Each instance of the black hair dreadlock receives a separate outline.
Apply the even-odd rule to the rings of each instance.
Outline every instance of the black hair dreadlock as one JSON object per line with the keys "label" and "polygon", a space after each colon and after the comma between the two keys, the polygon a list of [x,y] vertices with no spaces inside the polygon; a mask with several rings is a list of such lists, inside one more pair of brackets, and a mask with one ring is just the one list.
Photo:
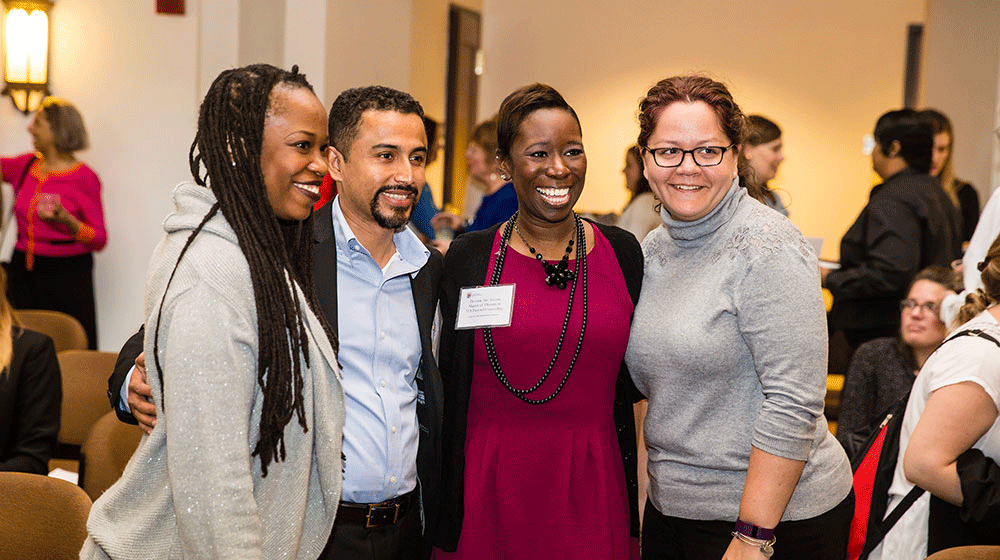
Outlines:
{"label": "black hair dreadlock", "polygon": [[[248,261],[257,312],[258,342],[258,382],[264,394],[259,438],[252,455],[260,455],[263,476],[271,462],[285,460],[284,429],[295,413],[300,426],[307,432],[302,392],[303,382],[300,355],[308,362],[308,337],[298,296],[289,280],[293,280],[302,288],[307,304],[320,320],[333,348],[337,351],[337,339],[322,313],[314,287],[312,269],[312,216],[303,221],[278,220],[268,200],[260,160],[265,119],[270,108],[271,93],[278,87],[313,89],[295,65],[290,72],[264,63],[223,71],[215,80],[200,106],[197,132],[189,153],[189,165],[196,184],[211,188],[217,201],[187,240],[167,284],[168,289],[181,258],[206,223],[220,210],[236,234],[240,247]],[[154,338],[154,355],[162,391],[163,375],[159,361],[157,328]]]}

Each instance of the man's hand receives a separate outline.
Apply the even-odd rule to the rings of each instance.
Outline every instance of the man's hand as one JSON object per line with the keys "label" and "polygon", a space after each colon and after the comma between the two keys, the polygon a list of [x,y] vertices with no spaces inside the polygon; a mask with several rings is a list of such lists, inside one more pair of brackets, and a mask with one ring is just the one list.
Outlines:
{"label": "man's hand", "polygon": [[156,408],[152,400],[151,388],[147,382],[144,353],[140,353],[135,362],[135,369],[128,384],[128,404],[141,429],[148,434],[152,432],[156,422]]}

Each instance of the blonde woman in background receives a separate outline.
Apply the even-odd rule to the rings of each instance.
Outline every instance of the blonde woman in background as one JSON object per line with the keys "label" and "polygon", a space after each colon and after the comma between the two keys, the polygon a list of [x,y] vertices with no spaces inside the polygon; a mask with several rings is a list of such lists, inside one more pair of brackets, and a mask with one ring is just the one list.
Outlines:
{"label": "blonde woman in background", "polygon": [[60,426],[60,410],[62,394],[60,371],[52,339],[43,334],[21,328],[12,314],[11,306],[4,295],[7,281],[6,273],[0,268],[0,460],[0,471],[14,471],[45,475],[48,471],[48,463],[54,451]]}
{"label": "blonde woman in background", "polygon": [[980,202],[978,193],[973,185],[956,178],[952,169],[954,137],[952,124],[946,115],[934,109],[924,109],[920,114],[929,121],[934,131],[932,159],[930,174],[938,178],[942,186],[952,203],[958,210],[962,218],[961,231],[961,239],[963,246],[969,242],[976,228],[980,214]]}

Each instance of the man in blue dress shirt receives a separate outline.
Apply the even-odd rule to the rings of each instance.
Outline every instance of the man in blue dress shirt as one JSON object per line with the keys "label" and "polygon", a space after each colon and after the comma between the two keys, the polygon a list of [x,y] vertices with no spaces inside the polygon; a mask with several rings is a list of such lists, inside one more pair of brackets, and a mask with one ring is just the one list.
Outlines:
{"label": "man in blue dress shirt", "polygon": [[[337,335],[346,407],[343,448],[345,467],[342,499],[328,544],[321,558],[407,560],[429,557],[438,510],[442,401],[440,376],[432,352],[432,332],[442,261],[441,253],[425,247],[406,225],[423,187],[427,147],[420,104],[406,93],[379,86],[345,90],[331,106],[329,124],[331,146],[327,155],[332,178],[340,184],[337,198],[315,212],[314,278],[323,311]],[[142,424],[149,431],[155,423],[155,411],[143,396],[149,394],[143,369],[127,380],[127,373],[141,346],[141,330],[123,349],[109,384],[109,396],[121,419]]]}

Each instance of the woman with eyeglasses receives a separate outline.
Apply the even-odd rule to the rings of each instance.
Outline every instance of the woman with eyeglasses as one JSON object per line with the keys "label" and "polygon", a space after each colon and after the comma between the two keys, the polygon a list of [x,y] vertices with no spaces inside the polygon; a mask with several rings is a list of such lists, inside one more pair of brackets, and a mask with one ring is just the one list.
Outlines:
{"label": "woman with eyeglasses", "polygon": [[663,206],[663,227],[653,230],[642,244],[646,264],[641,295],[635,310],[626,362],[639,390],[650,398],[644,428],[650,481],[644,517],[641,555],[645,559],[701,560],[781,558],[843,560],[853,511],[852,478],[846,455],[829,431],[824,412],[827,334],[816,256],[796,226],[749,195],[737,160],[744,132],[744,116],[725,85],[698,75],[667,78],[654,85],[640,103],[638,144],[643,148],[645,174]]}
{"label": "woman with eyeglasses", "polygon": [[852,359],[841,397],[842,406],[837,427],[837,439],[843,444],[850,455],[868,435],[866,428],[876,421],[890,408],[908,394],[920,369],[931,354],[948,334],[948,327],[939,317],[941,303],[947,295],[956,293],[957,274],[951,268],[932,266],[918,273],[908,291],[907,298],[900,302],[900,314],[901,328],[898,336],[878,338],[861,345]]}

